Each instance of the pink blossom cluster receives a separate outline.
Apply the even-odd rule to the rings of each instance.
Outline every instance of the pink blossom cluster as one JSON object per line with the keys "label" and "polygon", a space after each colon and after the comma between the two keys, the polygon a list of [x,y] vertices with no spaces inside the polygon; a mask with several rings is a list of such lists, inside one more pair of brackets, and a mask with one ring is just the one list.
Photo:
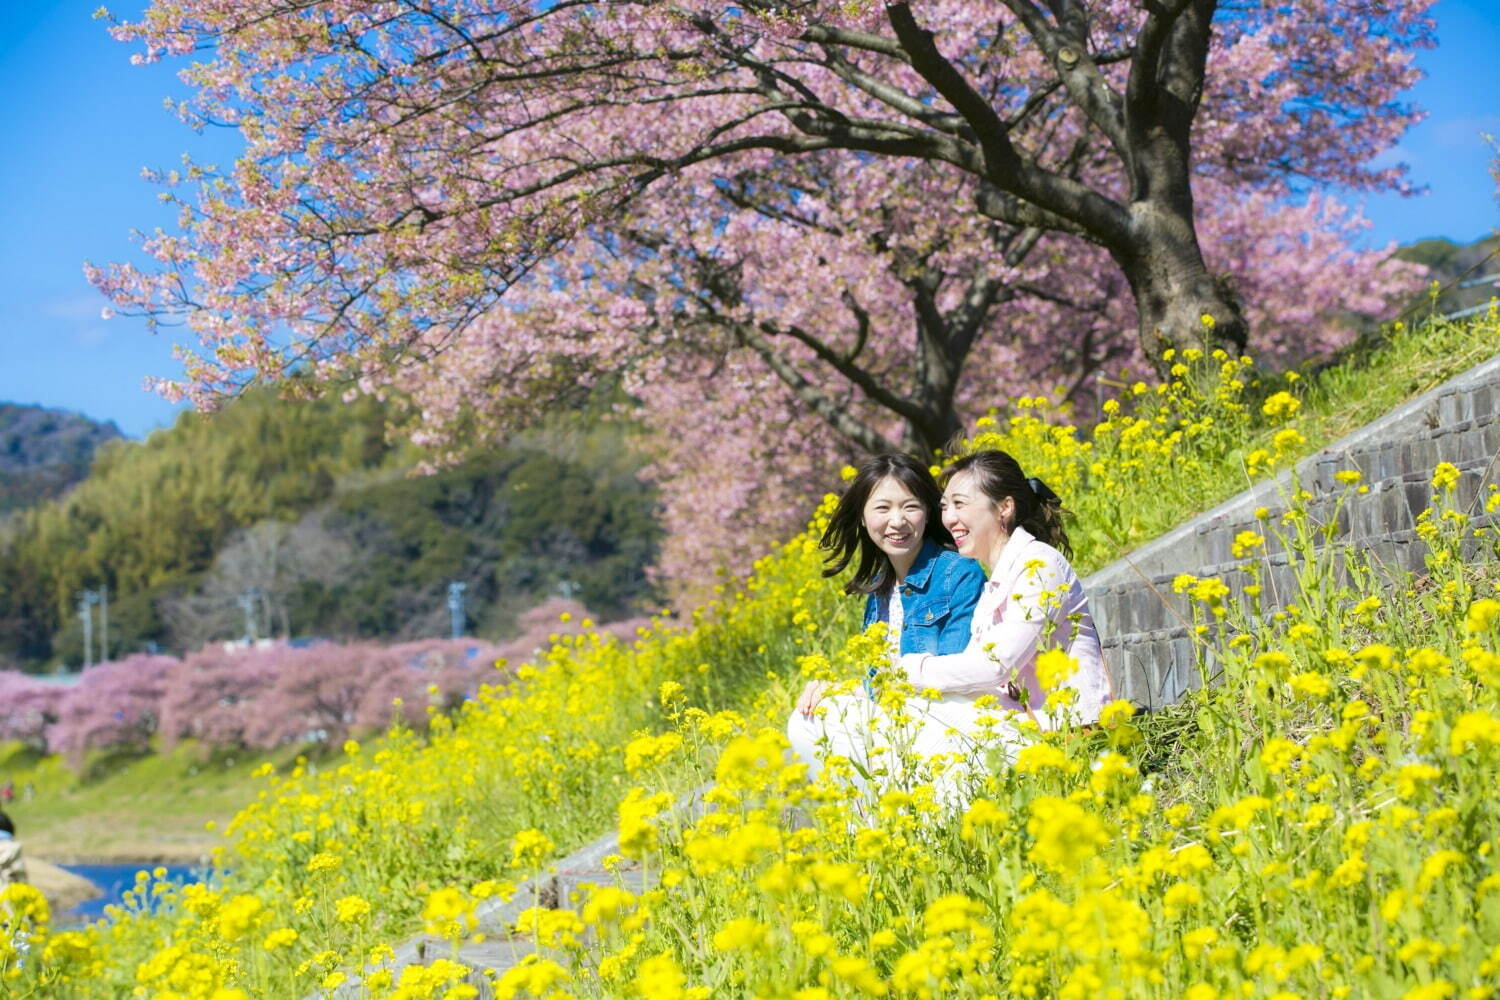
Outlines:
{"label": "pink blossom cluster", "polygon": [[15,670],[0,670],[0,741],[16,741],[37,749],[46,749],[48,728],[57,720],[59,705],[68,691],[61,685],[38,679]]}
{"label": "pink blossom cluster", "polygon": [[[581,634],[588,612],[575,602],[552,600],[521,616],[522,635],[501,644],[470,639],[417,641],[385,646],[374,643],[316,643],[300,647],[281,642],[262,647],[207,646],[183,658],[138,654],[90,668],[69,686],[8,671],[0,672],[0,740],[17,740],[47,752],[61,753],[76,767],[92,752],[117,750],[142,753],[190,739],[209,748],[269,749],[289,744],[339,743],[349,737],[382,731],[398,720],[412,727],[424,727],[431,709],[448,713],[485,685],[506,681],[511,665],[530,659],[559,635]],[[638,621],[606,625],[600,632],[633,638]]]}
{"label": "pink blossom cluster", "polygon": [[[934,445],[947,429],[912,432],[909,401],[964,422],[1020,393],[1092,398],[1096,373],[1147,365],[1134,292],[1119,256],[1063,227],[1034,229],[982,207],[995,192],[947,94],[938,93],[895,44],[890,10],[908,11],[1005,125],[1004,142],[1047,174],[1055,197],[1115,206],[1135,226],[1151,204],[1116,132],[1086,111],[1092,95],[1128,92],[1136,43],[1153,5],[1114,0],[1086,4],[1083,77],[1061,75],[1041,5],[994,0],[748,5],[453,0],[441,14],[369,0],[156,0],[140,21],[115,28],[148,58],[202,53],[182,74],[196,92],[183,115],[238,126],[246,154],[223,176],[194,165],[161,178],[181,212],[179,231],[146,238],[157,269],[89,268],[90,277],[122,311],[180,315],[203,341],[182,383],[162,387],[207,405],[249,381],[299,371],[405,404],[409,434],[442,462],[514,431],[582,384],[622,383],[653,438],[668,533],[656,571],[685,607],[796,527],[841,462],[875,449]],[[1420,270],[1355,242],[1368,223],[1334,192],[1405,190],[1404,172],[1384,158],[1420,114],[1402,96],[1419,77],[1414,53],[1434,42],[1429,0],[1371,4],[1311,0],[1296,4],[1217,4],[1191,137],[1191,220],[1207,268],[1245,314],[1252,352],[1284,364],[1333,350],[1420,284]],[[867,137],[858,149],[819,137],[807,122]]]}

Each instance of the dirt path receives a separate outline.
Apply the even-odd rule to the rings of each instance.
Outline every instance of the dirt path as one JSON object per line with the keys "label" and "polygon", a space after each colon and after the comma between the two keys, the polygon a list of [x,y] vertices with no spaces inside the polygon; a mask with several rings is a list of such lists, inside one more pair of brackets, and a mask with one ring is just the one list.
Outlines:
{"label": "dirt path", "polygon": [[202,817],[143,817],[137,814],[110,811],[89,816],[50,819],[40,818],[35,822],[23,825],[23,816],[17,816],[17,823],[28,858],[37,858],[56,864],[94,863],[199,864],[206,862],[213,848],[222,842],[218,834],[205,831]]}

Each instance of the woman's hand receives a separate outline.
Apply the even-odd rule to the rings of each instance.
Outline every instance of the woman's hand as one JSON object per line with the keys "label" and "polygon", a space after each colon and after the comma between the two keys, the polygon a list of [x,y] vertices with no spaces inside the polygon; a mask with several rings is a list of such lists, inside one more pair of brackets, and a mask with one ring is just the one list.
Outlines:
{"label": "woman's hand", "polygon": [[806,683],[796,703],[796,711],[806,718],[811,718],[813,711],[826,695],[831,686],[830,682],[814,680]]}

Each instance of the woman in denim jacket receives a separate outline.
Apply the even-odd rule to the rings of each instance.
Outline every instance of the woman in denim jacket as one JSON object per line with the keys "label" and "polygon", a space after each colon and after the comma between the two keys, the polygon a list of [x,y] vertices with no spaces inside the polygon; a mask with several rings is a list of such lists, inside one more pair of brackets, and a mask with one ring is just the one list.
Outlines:
{"label": "woman in denim jacket", "polygon": [[[829,552],[826,577],[842,572],[857,558],[854,575],[844,588],[847,593],[866,595],[864,625],[886,621],[893,662],[908,654],[945,655],[962,651],[969,643],[971,619],[986,581],[980,564],[953,551],[951,536],[940,520],[941,493],[928,468],[909,456],[888,454],[872,458],[859,469],[833,515],[821,543]],[[816,771],[822,757],[832,752],[859,762],[869,729],[871,698],[868,692],[826,697],[828,684],[814,680],[805,686],[787,728],[794,751]]]}

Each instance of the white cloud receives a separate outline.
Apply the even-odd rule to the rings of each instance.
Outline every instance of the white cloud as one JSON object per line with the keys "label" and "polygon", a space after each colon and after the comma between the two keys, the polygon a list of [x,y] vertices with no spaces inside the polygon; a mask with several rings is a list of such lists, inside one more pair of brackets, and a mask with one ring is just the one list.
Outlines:
{"label": "white cloud", "polygon": [[1484,146],[1483,134],[1500,135],[1500,114],[1462,116],[1433,123],[1434,138],[1438,146],[1445,148],[1479,149]]}
{"label": "white cloud", "polygon": [[80,294],[46,301],[40,306],[42,314],[66,324],[72,339],[78,346],[89,347],[96,346],[110,339],[114,332],[101,314],[107,302],[103,296],[95,294]]}

